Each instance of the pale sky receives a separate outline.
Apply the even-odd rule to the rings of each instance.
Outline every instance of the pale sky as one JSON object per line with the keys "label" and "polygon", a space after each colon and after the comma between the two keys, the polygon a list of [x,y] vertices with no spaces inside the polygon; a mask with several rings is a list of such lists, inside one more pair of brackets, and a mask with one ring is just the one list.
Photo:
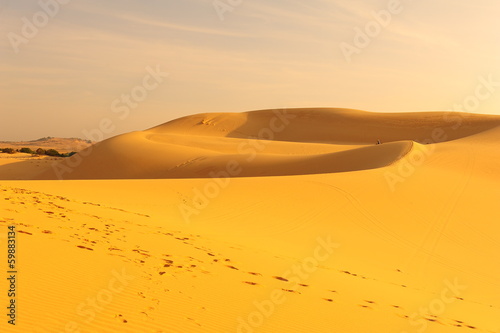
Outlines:
{"label": "pale sky", "polygon": [[[500,114],[500,3],[496,0],[301,0],[184,0],[180,1],[156,0],[40,0],[0,0],[0,140],[30,140],[45,136],[85,138],[84,131],[99,128],[102,119],[108,119],[114,127],[105,138],[131,131],[146,129],[185,115],[208,112],[238,112],[271,108],[296,107],[342,107],[382,112],[441,111],[464,105],[473,113]],[[348,44],[357,49],[348,62],[340,47]],[[155,80],[147,75],[158,68],[169,76]],[[367,28],[371,36],[360,37],[354,42],[357,32]],[[128,103],[119,99],[134,92]],[[376,21],[373,12],[386,12]]]}

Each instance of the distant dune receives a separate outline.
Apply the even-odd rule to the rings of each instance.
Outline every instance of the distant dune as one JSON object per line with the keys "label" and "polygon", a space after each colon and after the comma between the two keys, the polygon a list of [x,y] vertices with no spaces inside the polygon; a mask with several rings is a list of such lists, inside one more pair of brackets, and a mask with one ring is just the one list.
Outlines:
{"label": "distant dune", "polygon": [[24,148],[29,148],[35,150],[39,148],[46,149],[54,149],[62,153],[68,153],[74,151],[79,151],[84,149],[93,144],[90,141],[76,138],[64,138],[46,137],[35,140],[29,141],[0,141],[0,148],[13,148],[17,149]]}
{"label": "distant dune", "polygon": [[[377,113],[340,109],[291,109],[228,114],[202,114],[181,118],[147,130],[121,135],[91,146],[70,158],[41,158],[20,154],[0,154],[0,179],[0,197],[0,240],[6,239],[8,225],[16,226],[18,250],[18,317],[16,327],[0,321],[0,332],[145,333],[361,333],[500,333],[500,258],[500,209],[500,117],[458,113]],[[0,259],[7,264],[7,250],[3,250]],[[6,300],[6,282],[1,300]]]}
{"label": "distant dune", "polygon": [[[38,175],[51,169],[56,161],[63,161],[61,157],[37,156],[33,156],[30,154],[20,153],[10,154],[0,153],[0,179],[8,179],[12,180],[27,179],[32,179]],[[63,138],[48,137],[30,141],[0,141],[0,148],[12,148],[16,150],[23,148],[30,148],[33,152],[40,148],[45,150],[54,149],[62,154],[73,152],[78,152],[91,146],[93,142],[75,138]]]}

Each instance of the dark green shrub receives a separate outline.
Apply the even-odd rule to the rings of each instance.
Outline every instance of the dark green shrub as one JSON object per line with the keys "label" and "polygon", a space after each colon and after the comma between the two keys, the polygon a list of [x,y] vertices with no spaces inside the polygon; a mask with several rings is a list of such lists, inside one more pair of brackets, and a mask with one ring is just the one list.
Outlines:
{"label": "dark green shrub", "polygon": [[35,154],[35,153],[32,149],[28,148],[21,148],[19,151],[19,152],[29,154]]}
{"label": "dark green shrub", "polygon": [[56,150],[54,149],[49,149],[45,151],[45,154],[49,156],[56,156],[58,157],[62,155]]}
{"label": "dark green shrub", "polygon": [[16,152],[15,149],[11,148],[3,148],[2,151],[4,153],[10,154],[14,154]]}

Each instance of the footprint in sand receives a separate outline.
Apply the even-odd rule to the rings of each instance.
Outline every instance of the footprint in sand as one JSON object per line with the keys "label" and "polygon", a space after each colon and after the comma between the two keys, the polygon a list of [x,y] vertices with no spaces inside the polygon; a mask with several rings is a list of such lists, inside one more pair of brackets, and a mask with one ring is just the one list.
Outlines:
{"label": "footprint in sand", "polygon": [[173,265],[174,261],[165,259],[162,259],[167,263],[163,265],[165,266],[163,267],[169,267]]}
{"label": "footprint in sand", "polygon": [[88,250],[93,251],[94,249],[79,245],[76,247]]}
{"label": "footprint in sand", "polygon": [[286,289],[282,288],[282,290],[287,292],[291,293],[302,294],[298,291],[293,290],[289,289]]}
{"label": "footprint in sand", "polygon": [[288,279],[278,276],[273,276],[272,278],[282,281],[286,282],[290,281]]}
{"label": "footprint in sand", "polygon": [[249,281],[243,281],[243,283],[251,285],[258,285],[258,283]]}
{"label": "footprint in sand", "polygon": [[124,316],[120,314],[116,315],[115,318],[117,318],[123,323],[128,323],[128,321],[122,317]]}

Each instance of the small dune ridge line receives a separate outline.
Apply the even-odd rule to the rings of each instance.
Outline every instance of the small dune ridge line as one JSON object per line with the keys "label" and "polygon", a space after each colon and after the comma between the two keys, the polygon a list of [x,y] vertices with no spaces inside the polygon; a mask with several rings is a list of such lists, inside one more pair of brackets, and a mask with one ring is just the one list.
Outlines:
{"label": "small dune ridge line", "polygon": [[[199,114],[180,118],[147,130],[120,135],[89,146],[72,157],[58,160],[0,153],[0,242],[6,239],[8,226],[15,226],[20,259],[18,265],[19,315],[16,326],[0,321],[0,332],[145,333],[175,332],[214,333],[339,332],[454,333],[467,332],[498,333],[500,313],[499,253],[500,212],[497,208],[500,197],[500,117],[474,114],[435,112],[413,113],[374,113],[349,109],[312,108],[266,110],[241,113]],[[179,208],[186,207],[194,211],[187,222]],[[217,195],[208,196],[207,186],[219,185]]]}

